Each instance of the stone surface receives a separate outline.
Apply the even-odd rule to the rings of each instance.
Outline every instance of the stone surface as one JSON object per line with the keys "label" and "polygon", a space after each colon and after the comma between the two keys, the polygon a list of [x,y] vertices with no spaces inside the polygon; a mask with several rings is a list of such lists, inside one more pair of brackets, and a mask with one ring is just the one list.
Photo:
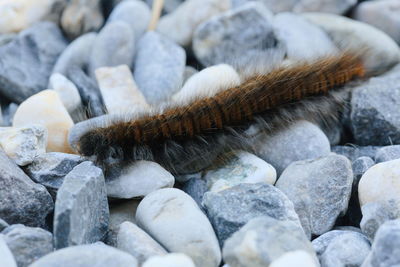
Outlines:
{"label": "stone surface", "polygon": [[[164,1],[163,11],[166,13],[170,13],[172,12],[182,4],[185,0],[168,0]],[[153,0],[145,0],[149,7],[153,7],[152,6],[154,2]]]}
{"label": "stone surface", "polygon": [[7,222],[0,218],[0,233],[2,231],[10,225],[7,223]]}
{"label": "stone surface", "polygon": [[2,264],[7,267],[17,267],[14,257],[12,253],[8,247],[4,239],[4,237],[1,233],[0,235],[0,257],[2,260]]}
{"label": "stone surface", "polygon": [[79,92],[75,85],[63,75],[59,73],[55,73],[50,76],[49,84],[49,88],[56,91],[60,99],[71,116],[75,114],[78,110],[78,109],[82,108],[82,104]]}
{"label": "stone surface", "polygon": [[262,183],[256,184],[240,184],[231,188],[218,192],[207,192],[204,196],[203,203],[206,213],[212,224],[217,234],[221,245],[235,232],[252,219],[261,216],[269,216],[279,220],[291,221],[300,226],[299,218],[294,209],[293,204],[280,190],[271,185]]}
{"label": "stone surface", "polygon": [[0,145],[1,147],[7,155],[9,157],[13,160],[20,166],[24,166],[29,164],[38,156],[46,152],[47,138],[47,130],[44,126],[34,124],[28,126],[15,128],[9,127],[0,127]]}
{"label": "stone surface", "polygon": [[102,171],[90,162],[83,162],[77,166],[66,176],[62,185],[58,191],[55,205],[54,220],[54,244],[57,249],[69,246],[92,243],[104,239],[107,232],[109,221],[109,209],[107,200],[105,183]]}
{"label": "stone surface", "polygon": [[52,267],[56,266],[61,267],[90,267],[94,266],[99,267],[107,267],[111,266],[116,267],[138,267],[137,261],[134,257],[127,253],[106,245],[97,243],[95,244],[74,246],[58,250],[44,257],[33,263],[30,267]]}
{"label": "stone surface", "polygon": [[118,176],[107,179],[106,185],[108,197],[123,199],[127,199],[146,196],[148,194],[159,189],[173,187],[175,180],[171,173],[167,171],[158,164],[150,161],[136,161],[131,165],[121,170],[121,172]]}
{"label": "stone surface", "polygon": [[168,267],[195,267],[195,266],[191,258],[186,255],[182,253],[171,253],[166,255],[160,256],[155,256],[146,261],[143,265],[143,267],[161,267],[159,266]]}
{"label": "stone surface", "polygon": [[12,124],[13,118],[16,111],[18,107],[18,105],[14,103],[10,103],[10,104],[6,106],[2,112],[4,113],[2,114],[3,120],[3,126],[11,126]]}
{"label": "stone surface", "polygon": [[36,184],[10,159],[6,155],[2,149],[0,149],[0,196],[0,217],[10,224],[20,223],[29,226],[44,226],[45,220],[46,218],[53,209],[53,202],[50,195],[43,186]]}
{"label": "stone surface", "polygon": [[328,155],[330,151],[330,144],[328,139],[321,129],[315,125],[307,121],[298,121],[287,128],[280,131],[273,135],[269,135],[259,134],[256,138],[256,155],[268,162],[276,169],[278,175],[282,173],[285,168],[294,161],[312,159]]}
{"label": "stone surface", "polygon": [[290,221],[284,221],[275,219],[269,216],[263,216],[251,220],[247,223],[238,231],[234,233],[231,237],[227,239],[223,247],[223,260],[231,267],[245,267],[249,266],[256,267],[268,266],[276,259],[288,252],[302,250],[314,257],[314,261],[317,262],[313,248],[310,242],[299,225]]}
{"label": "stone surface", "polygon": [[208,188],[206,183],[203,179],[199,178],[192,178],[183,183],[182,189],[181,187],[182,190],[193,198],[199,206],[201,208],[203,208],[201,203],[202,203],[203,198],[204,194],[208,191]]}
{"label": "stone surface", "polygon": [[184,76],[184,83],[186,83],[186,82],[190,77],[199,72],[198,70],[191,66],[187,66],[185,67]]}
{"label": "stone surface", "polygon": [[13,127],[21,127],[29,125],[33,123],[42,125],[46,128],[48,133],[47,144],[47,151],[64,152],[68,153],[72,151],[67,140],[69,129],[73,126],[73,122],[68,112],[62,103],[57,93],[52,90],[45,90],[30,97],[19,106],[14,116],[13,123]]}
{"label": "stone surface", "polygon": [[155,32],[148,32],[139,40],[134,63],[135,67],[134,74],[134,78],[139,88],[146,98],[147,102],[150,104],[156,104],[166,100],[182,86],[183,80],[183,75],[185,67],[186,55],[183,49],[165,37]]}
{"label": "stone surface", "polygon": [[97,69],[95,72],[98,84],[108,113],[124,113],[130,112],[138,108],[147,109],[149,106],[146,101],[146,100],[133,79],[132,73],[127,65],[123,65],[116,67],[105,67]]}
{"label": "stone surface", "polygon": [[16,38],[17,34],[11,33],[9,34],[0,34],[0,46],[4,45],[10,42]]}
{"label": "stone surface", "polygon": [[392,145],[390,146],[386,146],[381,148],[377,150],[375,157],[376,164],[377,163],[378,163],[392,160],[400,158],[400,145]]}
{"label": "stone surface", "polygon": [[25,267],[47,254],[53,252],[53,237],[51,233],[47,231],[40,228],[27,227],[21,224],[17,224],[9,227],[4,230],[1,234],[4,235],[4,239],[13,254],[16,261],[19,267]]}
{"label": "stone surface", "polygon": [[269,266],[272,267],[286,267],[290,266],[303,267],[318,267],[320,266],[311,255],[303,250],[295,250],[297,251],[288,252],[284,254],[280,257],[272,262]]}
{"label": "stone surface", "polygon": [[332,152],[333,152],[340,155],[346,156],[349,160],[353,162],[357,159],[361,157],[368,157],[374,159],[376,154],[377,150],[381,148],[381,146],[359,146],[354,145],[350,146],[333,146],[332,148]]}
{"label": "stone surface", "polygon": [[20,103],[30,96],[46,88],[51,71],[58,57],[65,48],[66,44],[61,32],[57,26],[49,22],[41,22],[21,32],[14,40],[7,44],[0,47],[0,93],[14,102]]}
{"label": "stone surface", "polygon": [[[190,196],[178,189],[169,188],[155,191],[147,195],[140,203],[137,210],[136,217],[139,226],[142,228],[154,238],[170,252],[177,252],[184,253],[193,259],[196,266],[213,267],[218,267],[221,260],[220,248],[213,229],[207,218],[201,211],[194,200]],[[178,234],[171,234],[172,233],[180,233]]]}
{"label": "stone surface", "polygon": [[279,178],[275,186],[284,192],[293,203],[295,209],[298,214],[304,230],[307,236],[316,235],[320,235],[330,230],[334,225],[337,218],[345,213],[347,209],[351,193],[353,179],[353,175],[350,162],[346,157],[334,154],[313,160],[297,161],[288,166]]}

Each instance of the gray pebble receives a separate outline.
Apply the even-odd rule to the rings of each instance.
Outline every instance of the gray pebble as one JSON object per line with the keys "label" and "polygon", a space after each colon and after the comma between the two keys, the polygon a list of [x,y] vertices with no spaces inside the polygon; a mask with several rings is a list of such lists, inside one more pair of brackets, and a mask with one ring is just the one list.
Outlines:
{"label": "gray pebble", "polygon": [[10,225],[7,223],[7,222],[0,218],[0,233],[6,228]]}
{"label": "gray pebble", "polygon": [[[163,9],[166,13],[169,13],[173,11],[186,0],[165,0],[164,4]],[[145,2],[150,6],[148,7],[152,7],[154,0],[145,0]]]}
{"label": "gray pebble", "polygon": [[376,154],[377,150],[381,148],[381,146],[358,146],[355,145],[351,146],[334,146],[331,148],[334,153],[345,156],[351,161],[353,162],[357,159],[361,157],[368,157],[374,159]]}
{"label": "gray pebble", "polygon": [[12,253],[8,247],[6,243],[2,234],[0,234],[0,257],[2,265],[6,267],[17,267],[17,266],[16,262]]}
{"label": "gray pebble", "polygon": [[0,46],[4,45],[12,41],[16,38],[17,34],[13,33],[8,33],[10,34],[0,34]]}
{"label": "gray pebble", "polygon": [[208,188],[206,183],[203,179],[199,178],[191,178],[183,184],[182,189],[185,192],[193,198],[199,206],[201,208],[203,208],[201,204],[203,199],[204,194],[208,191]]}
{"label": "gray pebble", "polygon": [[379,149],[377,151],[375,155],[375,162],[378,163],[392,160],[400,158],[400,145],[394,145],[390,146],[386,146]]}
{"label": "gray pebble", "polygon": [[19,106],[20,105],[18,105],[14,103],[11,103],[7,106],[6,106],[2,113],[3,121],[3,126],[11,126],[13,122],[13,118],[15,113]]}

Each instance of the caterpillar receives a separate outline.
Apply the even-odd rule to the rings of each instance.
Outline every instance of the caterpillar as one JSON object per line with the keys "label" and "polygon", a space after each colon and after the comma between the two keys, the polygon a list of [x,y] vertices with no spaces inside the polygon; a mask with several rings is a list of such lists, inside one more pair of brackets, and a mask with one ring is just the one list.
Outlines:
{"label": "caterpillar", "polygon": [[151,160],[157,162],[173,173],[177,174],[197,172],[212,162],[222,151],[236,149],[251,149],[254,144],[248,129],[251,125],[257,125],[262,131],[272,132],[286,126],[297,119],[320,120],[334,120],[337,108],[343,101],[343,94],[346,90],[345,84],[355,79],[365,77],[367,72],[360,55],[348,52],[347,52],[289,66],[280,66],[266,73],[247,78],[240,84],[216,93],[212,96],[194,99],[184,105],[175,104],[164,107],[159,111],[122,117],[109,116],[108,122],[90,127],[78,136],[70,137],[70,141],[81,155],[91,158],[105,168],[116,166],[138,160]]}

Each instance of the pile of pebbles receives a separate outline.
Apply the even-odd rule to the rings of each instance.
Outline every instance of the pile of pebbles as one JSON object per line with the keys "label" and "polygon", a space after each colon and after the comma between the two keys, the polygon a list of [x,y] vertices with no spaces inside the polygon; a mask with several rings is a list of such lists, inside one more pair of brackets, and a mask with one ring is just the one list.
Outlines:
{"label": "pile of pebbles", "polygon": [[[153,0],[2,0],[0,4],[0,182],[0,267],[95,266],[192,267],[331,266],[387,267],[400,266],[400,64],[400,0],[360,1],[353,0],[279,0],[166,0],[155,31],[148,31]],[[272,136],[254,130],[255,152],[236,151],[228,162],[215,162],[200,172],[172,174],[155,162],[138,161],[117,172],[107,173],[90,161],[77,155],[68,140],[69,132],[79,133],[89,123],[100,122],[110,115],[147,110],[169,101],[180,101],[189,95],[202,95],[208,90],[220,90],[240,83],[246,70],[266,69],[277,64],[288,64],[332,54],[346,48],[367,50],[364,60],[367,67],[380,71],[375,77],[348,85],[352,89],[347,106],[340,116],[340,122],[328,127],[301,120]]]}

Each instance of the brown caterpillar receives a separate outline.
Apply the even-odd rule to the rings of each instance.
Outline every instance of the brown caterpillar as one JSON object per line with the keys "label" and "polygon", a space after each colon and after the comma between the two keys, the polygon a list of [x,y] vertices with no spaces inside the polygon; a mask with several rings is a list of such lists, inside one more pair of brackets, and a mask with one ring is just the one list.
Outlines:
{"label": "brown caterpillar", "polygon": [[216,155],[224,149],[251,148],[251,139],[245,130],[255,122],[264,131],[272,131],[284,126],[296,119],[323,120],[328,120],[335,116],[337,105],[341,103],[340,94],[342,86],[351,80],[365,76],[366,71],[360,57],[347,52],[340,55],[330,56],[311,62],[307,62],[287,67],[280,67],[264,75],[257,75],[246,80],[238,86],[225,90],[207,98],[197,99],[184,106],[168,107],[156,114],[147,114],[133,118],[127,118],[113,119],[109,125],[90,129],[81,135],[76,145],[78,152],[87,157],[94,157],[96,161],[106,167],[116,163],[125,163],[133,160],[155,160],[173,173],[185,173],[198,171],[215,159]]}

